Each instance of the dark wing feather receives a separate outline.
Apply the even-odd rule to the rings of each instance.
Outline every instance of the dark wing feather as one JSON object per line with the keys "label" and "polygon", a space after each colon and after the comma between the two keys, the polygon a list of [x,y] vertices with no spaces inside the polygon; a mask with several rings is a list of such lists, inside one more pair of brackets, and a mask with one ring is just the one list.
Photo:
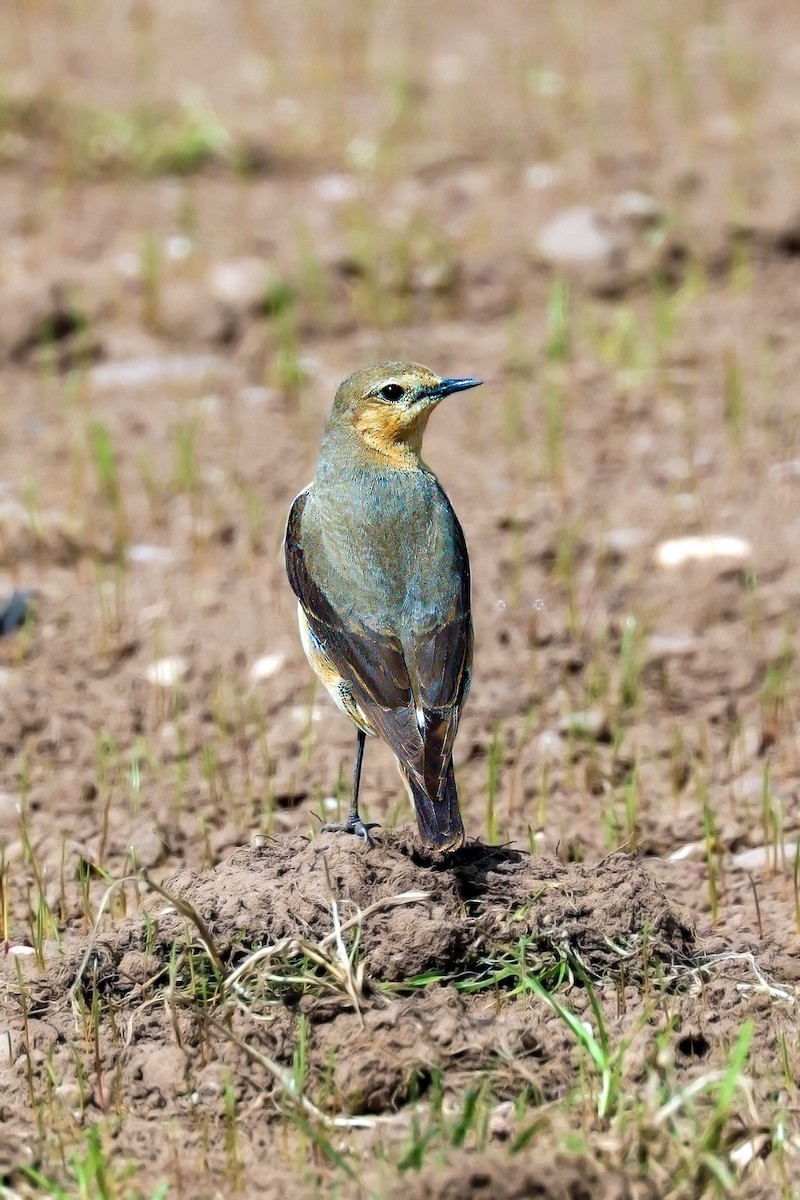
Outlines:
{"label": "dark wing feather", "polygon": [[[388,633],[377,634],[361,624],[343,620],[330,603],[320,583],[311,576],[302,546],[301,524],[308,493],[301,493],[292,506],[286,530],[285,553],[288,578],[311,628],[367,716],[392,749],[417,787],[412,789],[416,800],[420,792],[438,802],[445,788],[461,706],[468,690],[472,648],[472,633],[469,606],[469,567],[463,534],[455,519],[456,551],[463,584],[451,610],[433,632],[422,638],[401,638]],[[428,839],[438,841],[436,829],[428,828],[416,804],[421,827]],[[424,716],[423,730],[417,719],[418,707]]]}
{"label": "dark wing feather", "polygon": [[460,586],[449,612],[443,614],[437,627],[425,638],[416,641],[413,654],[407,656],[414,694],[425,715],[424,781],[426,789],[433,798],[440,796],[444,787],[462,707],[469,689],[471,673],[473,638],[470,604],[470,571],[467,550],[463,532],[443,492],[451,516],[454,551]]}

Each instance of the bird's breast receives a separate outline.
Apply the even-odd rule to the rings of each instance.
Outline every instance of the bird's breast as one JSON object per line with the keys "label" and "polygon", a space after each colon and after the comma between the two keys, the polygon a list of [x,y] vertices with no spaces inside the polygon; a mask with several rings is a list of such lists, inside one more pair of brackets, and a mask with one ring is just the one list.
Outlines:
{"label": "bird's breast", "polygon": [[351,480],[348,486],[312,489],[312,501],[305,509],[303,525],[304,548],[316,577],[338,613],[348,614],[376,629],[385,630],[433,626],[450,609],[461,585],[455,540],[455,517],[436,480],[423,472],[395,473],[387,479],[382,473]]}

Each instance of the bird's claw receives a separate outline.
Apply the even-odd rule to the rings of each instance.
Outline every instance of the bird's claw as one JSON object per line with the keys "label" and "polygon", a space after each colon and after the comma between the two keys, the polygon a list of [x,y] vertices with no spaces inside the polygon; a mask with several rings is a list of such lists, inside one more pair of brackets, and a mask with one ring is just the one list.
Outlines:
{"label": "bird's claw", "polygon": [[322,832],[343,832],[355,835],[363,839],[368,846],[375,846],[369,830],[381,827],[375,822],[364,822],[356,814],[349,814],[345,822],[325,824],[322,828]]}

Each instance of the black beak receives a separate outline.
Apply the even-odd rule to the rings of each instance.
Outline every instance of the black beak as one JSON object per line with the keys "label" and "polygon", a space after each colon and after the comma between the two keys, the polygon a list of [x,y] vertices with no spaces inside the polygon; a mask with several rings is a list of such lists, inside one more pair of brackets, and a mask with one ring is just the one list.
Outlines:
{"label": "black beak", "polygon": [[439,400],[452,393],[482,385],[482,380],[471,378],[462,378],[460,379],[443,379],[439,384],[432,388],[427,393],[428,397],[432,399]]}

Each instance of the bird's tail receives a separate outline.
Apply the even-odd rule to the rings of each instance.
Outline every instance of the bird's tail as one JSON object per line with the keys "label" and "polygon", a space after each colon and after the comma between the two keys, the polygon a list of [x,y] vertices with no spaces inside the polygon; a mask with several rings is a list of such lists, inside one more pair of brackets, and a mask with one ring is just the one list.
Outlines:
{"label": "bird's tail", "polygon": [[432,799],[415,775],[406,771],[401,765],[400,770],[415,809],[420,834],[424,842],[444,851],[452,851],[464,846],[465,833],[460,813],[455,776],[451,758],[440,799]]}

